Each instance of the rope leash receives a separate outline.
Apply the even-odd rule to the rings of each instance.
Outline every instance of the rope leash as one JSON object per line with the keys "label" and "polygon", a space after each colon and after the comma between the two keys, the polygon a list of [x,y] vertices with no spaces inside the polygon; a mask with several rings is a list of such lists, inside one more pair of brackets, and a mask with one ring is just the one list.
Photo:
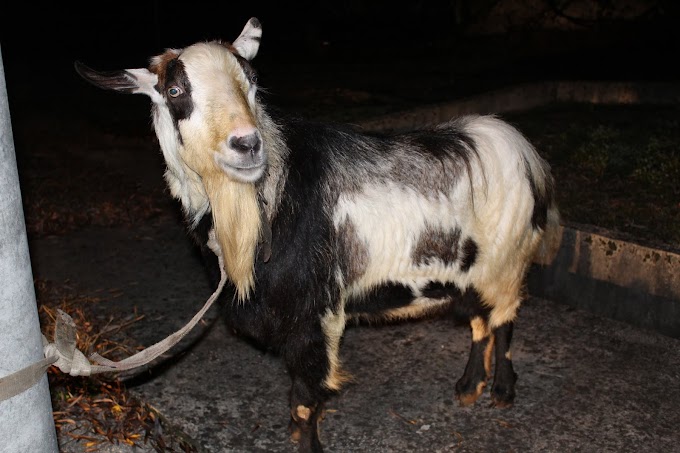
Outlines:
{"label": "rope leash", "polygon": [[221,293],[226,281],[226,276],[222,255],[211,231],[210,238],[208,244],[218,257],[221,277],[217,288],[203,306],[185,326],[161,341],[121,361],[112,361],[94,352],[89,359],[76,347],[76,327],[72,317],[58,308],[54,336],[54,342],[50,343],[43,334],[44,358],[12,374],[0,378],[0,402],[13,397],[33,387],[42,377],[50,366],[55,365],[64,373],[74,376],[89,376],[93,374],[131,370],[147,364],[166,352],[188,334],[204,315]]}

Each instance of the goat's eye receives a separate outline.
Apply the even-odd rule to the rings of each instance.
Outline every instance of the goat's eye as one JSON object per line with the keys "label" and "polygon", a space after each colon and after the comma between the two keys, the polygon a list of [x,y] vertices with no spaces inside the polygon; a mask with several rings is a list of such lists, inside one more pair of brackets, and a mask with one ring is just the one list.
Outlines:
{"label": "goat's eye", "polygon": [[180,87],[176,86],[171,86],[167,91],[168,95],[174,98],[177,97],[183,93],[183,91]]}
{"label": "goat's eye", "polygon": [[250,76],[250,82],[253,84],[257,84],[258,78],[257,74],[255,73],[251,73]]}

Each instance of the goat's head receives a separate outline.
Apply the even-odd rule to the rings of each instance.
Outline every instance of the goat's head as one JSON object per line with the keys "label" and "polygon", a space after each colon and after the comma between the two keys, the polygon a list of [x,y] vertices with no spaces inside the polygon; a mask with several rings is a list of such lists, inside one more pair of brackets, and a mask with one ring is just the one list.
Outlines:
{"label": "goat's head", "polygon": [[238,38],[231,44],[215,41],[198,43],[182,49],[171,49],[151,59],[150,67],[106,72],[96,71],[80,63],[75,64],[76,70],[82,77],[98,87],[125,93],[141,93],[149,96],[154,104],[153,116],[155,129],[165,156],[170,172],[181,178],[185,173],[184,165],[205,179],[215,172],[222,172],[237,182],[254,183],[263,176],[268,158],[257,126],[255,97],[256,89],[256,75],[249,62],[257,53],[262,32],[260,22],[251,17]]}
{"label": "goat's head", "polygon": [[258,127],[258,107],[256,103],[256,78],[249,62],[257,53],[262,32],[259,21],[251,17],[238,38],[231,44],[216,41],[198,43],[182,49],[171,49],[151,59],[150,67],[106,72],[95,71],[80,63],[76,63],[76,71],[95,86],[124,93],[140,93],[149,96],[153,102],[153,123],[167,166],[165,177],[173,196],[181,200],[186,213],[194,226],[211,208],[217,245],[224,258],[226,272],[237,288],[238,298],[245,299],[254,285],[253,264],[262,226],[256,183],[262,179],[268,164],[262,134]]}

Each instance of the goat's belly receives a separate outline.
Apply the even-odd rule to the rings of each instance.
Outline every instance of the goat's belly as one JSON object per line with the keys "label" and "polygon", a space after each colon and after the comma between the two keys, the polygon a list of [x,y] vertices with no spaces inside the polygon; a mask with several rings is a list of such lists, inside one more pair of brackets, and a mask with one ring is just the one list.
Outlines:
{"label": "goat's belly", "polygon": [[452,305],[457,305],[465,299],[464,295],[455,285],[430,282],[425,287],[414,289],[413,287],[395,282],[390,282],[362,294],[351,297],[345,303],[345,312],[350,319],[355,318],[371,320],[380,319],[396,320],[422,317],[442,311]]}

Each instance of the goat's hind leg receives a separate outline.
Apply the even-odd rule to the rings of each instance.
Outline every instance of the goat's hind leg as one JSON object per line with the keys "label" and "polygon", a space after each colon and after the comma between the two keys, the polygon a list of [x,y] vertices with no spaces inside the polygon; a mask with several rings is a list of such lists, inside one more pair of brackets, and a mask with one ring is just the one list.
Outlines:
{"label": "goat's hind leg", "polygon": [[456,395],[461,405],[465,406],[473,404],[483,392],[491,373],[492,358],[495,358],[494,380],[491,389],[492,406],[503,408],[512,406],[515,396],[515,386],[517,375],[513,368],[510,348],[512,337],[514,322],[508,321],[495,328],[491,329],[485,319],[479,316],[471,319],[472,343],[469,359],[463,375],[456,384]]}
{"label": "goat's hind leg", "polygon": [[494,336],[490,334],[487,321],[486,316],[481,314],[472,318],[470,322],[472,341],[469,358],[463,375],[457,382],[455,388],[457,399],[462,406],[467,406],[473,404],[482,393],[490,376],[491,366],[491,356],[494,346]]}
{"label": "goat's hind leg", "polygon": [[517,375],[513,368],[510,347],[514,325],[514,322],[509,321],[492,330],[496,345],[495,350],[495,363],[494,382],[491,389],[491,397],[494,406],[502,408],[509,407],[513,404],[515,396],[515,384],[517,379]]}

